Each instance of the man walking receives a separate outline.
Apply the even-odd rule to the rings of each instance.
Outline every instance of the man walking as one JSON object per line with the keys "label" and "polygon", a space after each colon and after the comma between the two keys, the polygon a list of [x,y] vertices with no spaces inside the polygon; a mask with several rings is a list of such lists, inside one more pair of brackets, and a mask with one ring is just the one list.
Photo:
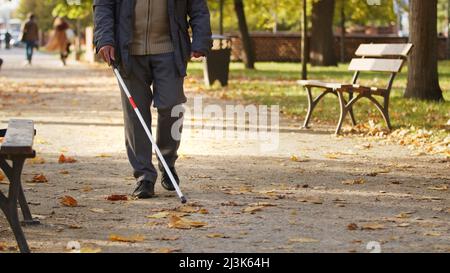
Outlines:
{"label": "man walking", "polygon": [[[205,56],[212,46],[210,22],[210,14],[205,0],[94,0],[95,40],[97,51],[108,63],[114,62],[119,65],[119,69],[131,93],[149,128],[151,128],[151,113],[150,109],[152,102],[158,110],[157,143],[178,184],[180,180],[175,169],[175,163],[178,157],[177,152],[180,145],[180,139],[172,135],[172,127],[181,117],[173,117],[171,113],[173,108],[186,102],[183,86],[186,73],[187,63],[191,57],[197,57]],[[138,198],[149,198],[154,196],[154,186],[157,179],[157,172],[152,163],[152,150],[150,142],[126,96],[122,93],[122,100],[125,123],[125,133],[127,153],[137,181],[137,186],[132,195]],[[171,191],[175,190],[161,164],[159,168],[162,173],[161,184],[166,190]],[[189,25],[192,29],[192,44],[188,31]]]}
{"label": "man walking", "polygon": [[26,57],[29,65],[33,64],[32,63],[32,60],[34,48],[38,46],[37,41],[38,43],[39,37],[39,29],[37,24],[35,15],[31,13],[31,14],[28,15],[28,19],[25,23],[22,28],[22,42],[24,42],[26,47]]}

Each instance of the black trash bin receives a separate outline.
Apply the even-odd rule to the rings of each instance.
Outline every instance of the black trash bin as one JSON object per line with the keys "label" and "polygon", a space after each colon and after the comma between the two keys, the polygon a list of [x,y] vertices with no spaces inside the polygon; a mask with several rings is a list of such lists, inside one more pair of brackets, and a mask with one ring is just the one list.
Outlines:
{"label": "black trash bin", "polygon": [[229,71],[231,52],[231,38],[221,35],[214,35],[212,36],[214,43],[214,45],[212,50],[204,60],[204,77],[206,86],[211,86],[217,79],[223,87],[228,85]]}

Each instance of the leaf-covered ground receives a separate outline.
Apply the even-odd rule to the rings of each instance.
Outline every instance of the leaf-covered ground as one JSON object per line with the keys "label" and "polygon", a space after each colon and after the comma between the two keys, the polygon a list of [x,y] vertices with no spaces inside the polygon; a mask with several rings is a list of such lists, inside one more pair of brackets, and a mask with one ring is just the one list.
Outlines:
{"label": "leaf-covered ground", "polygon": [[[450,252],[450,198],[448,192],[450,181],[450,163],[445,153],[427,151],[427,147],[410,147],[429,137],[425,131],[409,140],[418,131],[398,132],[399,136],[378,137],[384,132],[373,124],[362,133],[336,137],[331,134],[332,125],[320,124],[310,131],[299,130],[300,121],[286,116],[282,118],[279,149],[269,153],[261,153],[255,140],[226,140],[203,137],[201,128],[186,129],[178,167],[182,182],[182,188],[190,201],[188,205],[181,206],[174,194],[166,192],[157,184],[157,198],[143,201],[131,199],[128,195],[135,186],[124,150],[123,125],[119,92],[110,71],[102,67],[74,63],[63,69],[52,56],[39,55],[33,67],[22,67],[22,51],[13,51],[4,56],[4,51],[0,54],[6,62],[0,74],[0,120],[4,123],[11,118],[30,118],[35,120],[38,133],[34,143],[39,157],[28,162],[24,172],[24,187],[33,215],[41,220],[42,225],[23,228],[34,252],[322,252],[368,252],[367,243],[378,242],[384,252]],[[221,97],[202,90],[193,65],[194,78],[187,81],[187,97],[203,96],[205,106],[212,103],[223,106],[236,102],[226,99],[229,92],[235,92],[237,81]],[[0,252],[16,251],[15,241],[4,217],[0,213]],[[293,84],[295,74],[286,68],[276,85]],[[187,115],[186,124],[198,125],[203,121]],[[448,112],[439,114],[441,107],[433,106],[438,118],[445,119]],[[7,180],[0,175],[0,189],[5,192]],[[254,91],[264,90],[255,82]],[[283,79],[285,73],[291,73],[291,79]]]}

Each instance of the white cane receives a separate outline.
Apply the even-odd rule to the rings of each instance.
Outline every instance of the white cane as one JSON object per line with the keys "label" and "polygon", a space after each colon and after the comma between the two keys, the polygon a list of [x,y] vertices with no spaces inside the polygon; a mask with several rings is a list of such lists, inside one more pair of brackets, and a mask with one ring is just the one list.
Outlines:
{"label": "white cane", "polygon": [[186,198],[181,191],[177,182],[176,182],[172,173],[160,151],[159,147],[157,146],[151,133],[140,112],[123,79],[118,69],[116,64],[112,64],[114,73],[118,80],[129,101],[141,123],[151,143],[153,148],[157,155],[164,168],[170,179],[170,180],[183,204],[187,202]]}

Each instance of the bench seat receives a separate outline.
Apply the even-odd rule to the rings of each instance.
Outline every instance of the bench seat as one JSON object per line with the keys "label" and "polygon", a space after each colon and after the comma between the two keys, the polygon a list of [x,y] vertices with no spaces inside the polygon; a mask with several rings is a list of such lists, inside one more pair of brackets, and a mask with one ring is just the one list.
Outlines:
{"label": "bench seat", "polygon": [[19,203],[24,220],[22,223],[30,225],[37,224],[40,222],[33,219],[25,197],[21,181],[23,167],[26,159],[35,157],[35,152],[33,149],[33,143],[35,134],[34,123],[30,120],[9,120],[8,128],[0,130],[0,137],[4,138],[0,146],[0,168],[9,180],[9,187],[7,195],[0,190],[0,207],[7,219],[15,236],[18,245],[21,252],[30,252],[29,248],[18,217],[18,203]]}

